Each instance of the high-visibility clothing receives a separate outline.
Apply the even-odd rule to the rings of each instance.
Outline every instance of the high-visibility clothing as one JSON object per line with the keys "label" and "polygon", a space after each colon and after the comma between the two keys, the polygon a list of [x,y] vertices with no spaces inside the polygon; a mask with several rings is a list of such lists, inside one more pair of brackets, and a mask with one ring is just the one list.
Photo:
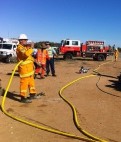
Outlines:
{"label": "high-visibility clothing", "polygon": [[41,64],[41,67],[36,67],[35,72],[35,74],[39,74],[40,72],[40,76],[43,77],[44,77],[46,70],[46,64]]}
{"label": "high-visibility clothing", "polygon": [[34,77],[33,78],[34,72],[34,63],[33,63],[34,61],[33,57],[31,55],[33,51],[31,48],[27,48],[26,46],[21,46],[23,45],[19,44],[16,50],[17,56],[18,61],[24,60],[23,61],[18,67],[18,71],[20,76],[20,95],[26,97],[27,97],[27,93],[29,88],[29,92],[33,94],[36,94],[35,88]]}
{"label": "high-visibility clothing", "polygon": [[35,74],[36,74],[40,73],[42,78],[43,76],[44,78],[46,67],[46,59],[49,59],[48,51],[46,49],[40,50],[42,49],[38,49],[36,56],[36,62],[37,62],[41,64],[41,67],[37,66],[35,70]]}
{"label": "high-visibility clothing", "polygon": [[48,51],[46,49],[40,50],[42,49],[38,49],[36,56],[36,61],[42,64],[46,64],[46,59],[49,59]]}
{"label": "high-visibility clothing", "polygon": [[51,58],[55,57],[53,56],[56,55],[56,51],[51,47],[50,47],[46,49],[48,52],[50,58]]}
{"label": "high-visibility clothing", "polygon": [[27,77],[33,75],[34,73],[34,65],[33,61],[34,61],[33,57],[31,55],[33,51],[33,49],[29,48],[31,49],[28,49],[24,46],[20,45],[22,44],[19,44],[16,51],[17,55],[17,57],[18,61],[23,60],[23,62],[19,65],[18,70],[19,74],[21,78],[23,77]]}
{"label": "high-visibility clothing", "polygon": [[44,77],[46,70],[46,64],[42,64],[41,71],[41,77]]}
{"label": "high-visibility clothing", "polygon": [[55,75],[55,71],[54,60],[54,55],[57,55],[56,51],[51,47],[48,47],[47,49],[49,56],[50,60],[47,60],[46,67],[46,73],[49,74],[51,68],[51,70],[52,75]]}
{"label": "high-visibility clothing", "polygon": [[116,51],[115,49],[114,54],[115,61],[117,61],[119,53],[117,49]]}
{"label": "high-visibility clothing", "polygon": [[29,77],[20,78],[20,95],[26,97],[27,97],[28,89],[29,87],[29,92],[32,94],[36,94],[35,85],[34,79],[33,76],[29,76]]}

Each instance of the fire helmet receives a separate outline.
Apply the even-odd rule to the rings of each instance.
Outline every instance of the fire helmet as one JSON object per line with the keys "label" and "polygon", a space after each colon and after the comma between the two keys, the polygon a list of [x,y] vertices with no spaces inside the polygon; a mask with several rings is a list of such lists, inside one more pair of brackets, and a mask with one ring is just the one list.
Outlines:
{"label": "fire helmet", "polygon": [[32,42],[33,41],[29,40],[28,39],[27,44],[31,44]]}
{"label": "fire helmet", "polygon": [[18,39],[20,40],[23,39],[28,40],[28,38],[26,34],[20,34]]}

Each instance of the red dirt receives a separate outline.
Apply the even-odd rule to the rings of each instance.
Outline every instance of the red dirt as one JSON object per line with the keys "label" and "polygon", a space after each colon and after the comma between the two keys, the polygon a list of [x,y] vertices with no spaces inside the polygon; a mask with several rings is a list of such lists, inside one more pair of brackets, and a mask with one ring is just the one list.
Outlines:
{"label": "red dirt", "polygon": [[[78,120],[81,127],[92,135],[106,140],[110,142],[121,142],[121,127],[120,123],[121,119],[121,112],[120,114],[121,106],[121,85],[118,81],[117,77],[120,73],[121,69],[121,64],[120,60],[116,62],[110,62],[101,66],[97,72],[101,73],[94,77],[87,78],[80,80],[72,85],[65,89],[62,95],[72,103],[75,107],[77,111]],[[91,74],[94,69],[104,62],[99,62],[88,60],[81,60],[77,59],[79,60],[67,61],[58,60],[55,62],[57,78],[50,76],[43,79],[35,79],[37,92],[41,92],[42,91],[46,93],[46,95],[41,97],[41,99],[35,100],[30,104],[23,104],[19,102],[20,97],[19,94],[19,77],[16,73],[8,93],[5,104],[5,109],[13,115],[32,123],[59,130],[87,138],[87,137],[80,133],[75,126],[73,120],[73,116],[72,111],[68,104],[61,99],[58,92],[62,87],[71,81],[84,76]],[[1,119],[0,128],[0,141],[9,142],[81,142],[81,140],[74,139],[59,135],[48,132],[22,123],[15,120],[7,116],[0,110],[0,121]],[[0,63],[0,77],[2,80],[2,87],[6,88],[11,74],[15,64],[8,64]],[[90,68],[89,72],[84,74],[78,74],[79,69],[82,66]],[[0,96],[0,102],[2,102],[2,96]],[[109,56],[108,61],[112,60]]]}

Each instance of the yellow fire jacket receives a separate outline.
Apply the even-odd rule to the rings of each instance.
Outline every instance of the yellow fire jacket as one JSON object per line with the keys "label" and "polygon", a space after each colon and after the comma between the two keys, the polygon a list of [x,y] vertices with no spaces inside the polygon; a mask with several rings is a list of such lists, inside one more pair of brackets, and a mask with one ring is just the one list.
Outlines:
{"label": "yellow fire jacket", "polygon": [[21,78],[26,77],[28,77],[34,74],[34,62],[33,64],[34,60],[33,57],[31,55],[33,51],[34,50],[30,48],[28,49],[27,50],[26,46],[22,46],[20,43],[17,47],[16,52],[18,61],[24,60],[23,61],[19,66],[18,69],[19,74]]}
{"label": "yellow fire jacket", "polygon": [[119,51],[117,50],[114,51],[114,56],[118,57]]}

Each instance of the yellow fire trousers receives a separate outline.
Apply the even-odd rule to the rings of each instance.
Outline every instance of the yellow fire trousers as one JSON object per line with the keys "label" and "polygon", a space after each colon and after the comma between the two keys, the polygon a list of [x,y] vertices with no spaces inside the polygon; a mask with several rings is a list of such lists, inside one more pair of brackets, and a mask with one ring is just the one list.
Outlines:
{"label": "yellow fire trousers", "polygon": [[118,59],[118,55],[115,55],[114,57],[116,62]]}
{"label": "yellow fire trousers", "polygon": [[34,94],[36,94],[35,85],[33,74],[32,76],[21,78],[20,79],[20,95],[26,97],[28,97],[28,93],[27,95],[28,92],[28,88],[29,89],[29,93]]}

